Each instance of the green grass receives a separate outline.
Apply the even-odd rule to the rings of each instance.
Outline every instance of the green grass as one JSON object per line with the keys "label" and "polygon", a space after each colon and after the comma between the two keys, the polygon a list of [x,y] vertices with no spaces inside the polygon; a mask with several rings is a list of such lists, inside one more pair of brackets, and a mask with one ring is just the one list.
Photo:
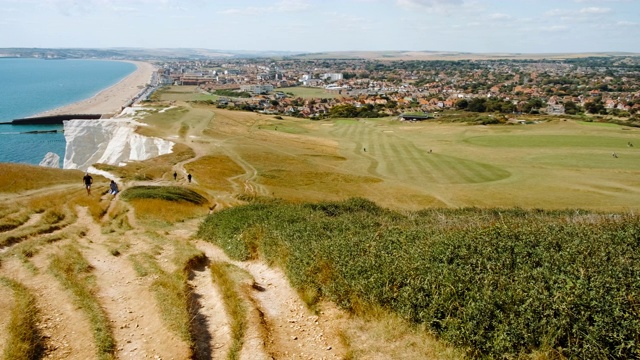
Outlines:
{"label": "green grass", "polygon": [[97,350],[97,358],[103,360],[115,358],[116,345],[109,320],[107,314],[101,306],[95,294],[95,277],[91,274],[92,268],[76,247],[78,245],[68,245],[64,247],[62,252],[53,256],[49,268],[50,270],[63,286],[69,290],[73,295],[75,304],[88,316]]}
{"label": "green grass", "polygon": [[8,287],[13,291],[14,305],[10,312],[10,318],[8,326],[5,330],[8,338],[5,344],[2,360],[19,360],[38,359],[42,356],[43,350],[43,340],[37,326],[39,319],[39,312],[36,306],[36,299],[32,293],[25,287],[21,284],[13,280],[1,276],[0,283]]}
{"label": "green grass", "polygon": [[198,235],[221,246],[230,256],[242,260],[259,257],[283,268],[293,286],[303,293],[314,293],[354,312],[366,313],[368,308],[380,307],[416,324],[422,324],[445,340],[462,349],[469,349],[470,356],[497,358],[526,356],[533,353],[549,357],[590,358],[634,358],[640,356],[640,253],[636,250],[640,236],[640,216],[627,214],[611,215],[574,210],[554,211],[511,209],[435,209],[404,213],[387,210],[363,199],[352,199],[347,201],[310,204],[262,203],[227,209],[211,215],[201,226]]}
{"label": "green grass", "polygon": [[624,137],[585,135],[519,135],[512,134],[508,135],[495,135],[466,138],[465,142],[475,145],[502,148],[519,148],[523,147],[532,148],[547,148],[551,149],[558,148],[587,148],[626,149],[629,139]]}
{"label": "green grass", "polygon": [[281,91],[287,94],[292,93],[294,97],[300,97],[305,99],[316,98],[335,98],[341,96],[335,92],[329,92],[322,88],[308,87],[290,87],[286,88],[279,88],[278,91]]}
{"label": "green grass", "polygon": [[185,202],[200,205],[206,204],[208,200],[197,192],[187,188],[175,186],[134,186],[123,191],[120,196],[124,200],[130,201],[137,199],[155,199],[173,202]]}
{"label": "green grass", "polygon": [[605,127],[616,128],[620,128],[620,125],[616,124],[600,122],[596,122],[590,121],[592,122],[582,121],[576,121],[576,123],[583,125],[592,126]]}

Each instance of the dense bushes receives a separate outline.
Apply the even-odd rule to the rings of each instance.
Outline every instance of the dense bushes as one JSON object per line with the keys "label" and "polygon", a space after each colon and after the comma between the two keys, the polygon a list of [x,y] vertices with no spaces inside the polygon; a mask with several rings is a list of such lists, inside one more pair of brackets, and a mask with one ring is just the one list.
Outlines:
{"label": "dense bushes", "polygon": [[136,186],[129,188],[122,192],[121,196],[124,200],[145,199],[158,199],[168,201],[194,203],[192,204],[201,205],[207,203],[207,199],[195,191],[183,187],[173,186]]}
{"label": "dense bushes", "polygon": [[613,217],[598,214],[570,211],[482,210],[478,209],[432,210],[401,214],[383,209],[366,200],[352,199],[345,202],[295,205],[279,203],[250,205],[224,210],[209,217],[201,227],[198,235],[221,245],[230,255],[243,260],[258,256],[281,266],[287,273],[292,284],[303,292],[325,297],[348,309],[357,310],[372,304],[380,305],[416,323],[426,323],[443,338],[479,356],[503,357],[543,351],[551,357],[600,358],[636,358],[640,355],[640,219],[636,216],[617,215]]}

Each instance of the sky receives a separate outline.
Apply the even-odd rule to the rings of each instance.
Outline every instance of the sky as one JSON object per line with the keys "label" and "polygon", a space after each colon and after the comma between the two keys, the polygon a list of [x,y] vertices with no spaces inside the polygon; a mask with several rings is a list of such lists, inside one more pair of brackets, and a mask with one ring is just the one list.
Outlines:
{"label": "sky", "polygon": [[233,0],[0,0],[0,47],[85,48],[139,47],[146,48],[198,48],[228,50],[314,52],[335,51],[442,51],[492,53],[640,52],[640,0]]}

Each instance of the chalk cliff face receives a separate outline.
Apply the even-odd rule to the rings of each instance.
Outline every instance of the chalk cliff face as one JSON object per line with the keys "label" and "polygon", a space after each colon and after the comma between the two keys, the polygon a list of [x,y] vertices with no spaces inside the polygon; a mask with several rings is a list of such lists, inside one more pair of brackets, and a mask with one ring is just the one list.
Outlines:
{"label": "chalk cliff face", "polygon": [[43,159],[39,164],[39,166],[57,168],[61,167],[60,166],[60,156],[55,153],[51,152],[48,152]]}
{"label": "chalk cliff face", "polygon": [[63,169],[80,169],[86,171],[93,163],[101,163],[113,165],[124,165],[127,161],[144,160],[172,152],[174,142],[157,138],[146,137],[135,133],[136,128],[144,125],[129,119],[106,119],[104,120],[69,120],[64,122],[64,132],[66,143],[66,148]]}

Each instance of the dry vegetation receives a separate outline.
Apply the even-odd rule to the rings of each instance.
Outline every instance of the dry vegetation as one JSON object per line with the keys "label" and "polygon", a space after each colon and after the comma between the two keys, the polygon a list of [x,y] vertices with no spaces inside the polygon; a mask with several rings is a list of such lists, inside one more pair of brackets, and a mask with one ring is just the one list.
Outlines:
{"label": "dry vegetation", "polygon": [[[120,167],[101,164],[95,166],[118,176],[123,192],[115,197],[107,194],[108,180],[96,176],[92,196],[88,196],[81,185],[82,172],[0,163],[0,294],[9,296],[0,312],[2,331],[0,357],[15,359],[6,344],[16,341],[28,352],[51,358],[144,358],[285,359],[305,357],[316,359],[402,359],[460,358],[464,355],[433,335],[426,325],[413,325],[404,318],[349,296],[350,311],[341,310],[325,299],[338,276],[328,256],[319,264],[314,256],[306,265],[318,270],[318,286],[291,287],[286,262],[302,255],[295,247],[268,240],[313,220],[308,217],[295,222],[279,221],[268,229],[258,223],[246,228],[247,215],[225,223],[219,246],[194,238],[207,213],[220,220],[220,211],[253,202],[256,207],[299,203],[363,197],[414,220],[422,216],[408,212],[429,207],[508,207],[556,209],[583,208],[614,212],[637,211],[640,198],[636,150],[623,147],[637,130],[590,127],[571,121],[555,121],[529,126],[472,126],[449,123],[399,123],[391,119],[351,121],[313,121],[223,110],[180,102],[196,96],[187,92],[172,93],[159,100],[144,121],[150,125],[139,132],[176,141],[174,153]],[[363,235],[372,246],[397,229],[388,218]],[[293,231],[290,239],[307,239],[331,232],[335,221],[330,220],[311,232]],[[152,184],[163,196],[127,196],[127,191]],[[247,244],[246,257],[241,261],[228,258],[238,244]],[[449,231],[460,225],[437,213],[434,221]],[[165,196],[175,188],[201,202]],[[345,243],[343,257],[366,260]],[[549,142],[559,135],[572,143]],[[606,138],[608,143],[593,143],[593,138]],[[610,158],[612,145],[620,159]],[[194,175],[191,184],[186,179],[187,173]],[[32,307],[28,317],[18,317]],[[161,111],[170,102],[174,109]],[[310,275],[309,268],[297,273]],[[9,322],[21,330],[11,330]],[[345,222],[343,230],[353,229]]]}

